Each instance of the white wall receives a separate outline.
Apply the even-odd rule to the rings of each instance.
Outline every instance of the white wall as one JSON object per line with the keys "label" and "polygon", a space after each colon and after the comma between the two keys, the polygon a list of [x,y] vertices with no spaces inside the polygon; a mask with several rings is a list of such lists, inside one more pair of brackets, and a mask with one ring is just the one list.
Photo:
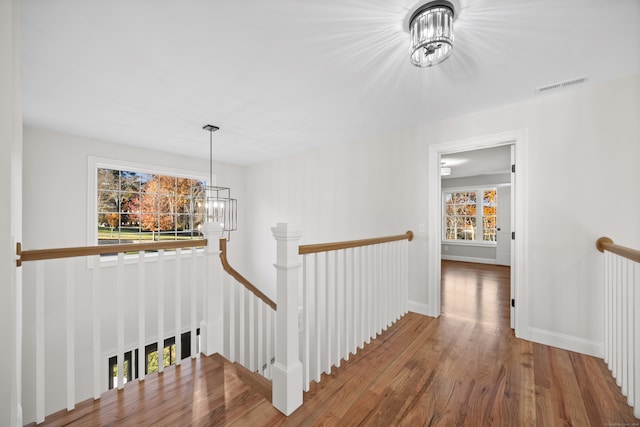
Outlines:
{"label": "white wall", "polygon": [[[85,246],[87,242],[88,156],[94,156],[185,170],[208,176],[208,159],[199,159],[104,142],[56,132],[26,127],[24,131],[24,249],[36,249],[58,247]],[[46,261],[45,345],[46,349],[45,413],[50,413],[66,407],[65,341],[64,324],[66,304],[64,271],[66,261]],[[92,273],[84,259],[76,259],[73,264],[76,277],[74,314],[77,327],[75,335],[76,348],[75,357],[80,374],[76,374],[77,401],[92,397],[92,358],[91,293]],[[35,416],[34,396],[35,382],[33,367],[35,360],[34,262],[24,265],[24,367],[25,422],[33,421]],[[246,233],[245,176],[244,167],[215,163],[214,170],[218,184],[230,186],[235,197],[239,198],[238,231],[233,232],[228,254],[231,264],[241,271],[244,267],[244,241]],[[103,268],[101,294],[102,348],[106,355],[115,354],[116,343],[115,328],[116,322],[115,267]],[[126,265],[126,346],[135,343],[137,338],[137,271],[135,265]],[[156,338],[157,312],[152,304],[156,299],[158,278],[157,263],[149,262],[146,268],[147,275],[146,296],[147,305],[146,322],[147,335]],[[175,262],[169,255],[165,273],[165,300],[168,306],[165,312],[166,337],[173,329],[173,313]],[[190,259],[184,259],[181,270],[184,284],[182,293],[183,325],[188,325],[189,281],[193,270]]]}
{"label": "white wall", "polygon": [[19,2],[15,0],[0,0],[0,84],[0,201],[0,279],[3,295],[0,299],[0,341],[5,349],[0,352],[0,425],[5,426],[22,425],[20,399],[21,389],[20,366],[21,352],[20,340],[21,330],[21,274],[15,263],[15,243],[21,240],[21,201],[20,197],[22,149],[21,122],[19,48]]}
{"label": "white wall", "polygon": [[636,166],[640,153],[640,76],[636,75],[604,84],[587,86],[539,97],[533,100],[454,118],[356,143],[319,150],[251,167],[247,170],[247,196],[253,215],[247,224],[249,233],[255,237],[248,254],[248,267],[252,276],[259,277],[269,295],[275,295],[273,264],[275,247],[269,228],[277,222],[293,222],[304,232],[303,244],[401,233],[413,229],[417,237],[410,245],[410,299],[418,306],[427,306],[427,234],[422,232],[427,216],[427,169],[428,145],[528,128],[528,200],[527,225],[530,237],[526,245],[528,297],[518,303],[527,305],[530,316],[524,323],[529,327],[521,333],[535,340],[594,354],[602,354],[603,318],[601,277],[603,273],[601,254],[594,249],[595,239],[604,234],[621,244],[640,248],[639,197],[640,169]]}

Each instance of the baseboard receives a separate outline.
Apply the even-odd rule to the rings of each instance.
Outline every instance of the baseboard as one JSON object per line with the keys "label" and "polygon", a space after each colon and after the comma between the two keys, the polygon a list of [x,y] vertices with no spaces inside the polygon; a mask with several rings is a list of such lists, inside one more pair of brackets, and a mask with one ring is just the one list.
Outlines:
{"label": "baseboard", "polygon": [[589,340],[573,336],[536,328],[530,327],[528,329],[529,337],[524,338],[534,342],[551,346],[599,358],[603,358],[604,354],[603,343],[601,342]]}
{"label": "baseboard", "polygon": [[413,301],[409,301],[408,304],[408,310],[415,313],[433,317],[433,315],[430,309],[429,305],[426,304]]}
{"label": "baseboard", "polygon": [[495,265],[497,260],[493,259],[475,257],[468,257],[462,256],[448,255],[442,254],[441,257],[442,260],[456,261],[465,262],[475,263],[490,264]]}

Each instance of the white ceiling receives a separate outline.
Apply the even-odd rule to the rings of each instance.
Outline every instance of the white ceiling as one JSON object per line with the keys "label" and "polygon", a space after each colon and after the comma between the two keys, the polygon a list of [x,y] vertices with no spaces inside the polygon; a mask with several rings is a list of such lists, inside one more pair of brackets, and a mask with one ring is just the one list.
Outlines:
{"label": "white ceiling", "polygon": [[251,164],[326,145],[348,142],[494,106],[533,98],[537,87],[586,75],[588,85],[640,72],[640,0],[458,0],[453,56],[439,66],[421,70],[409,64],[406,26],[407,16],[423,2],[412,0],[242,0],[195,0],[185,1],[153,0],[22,0],[22,99],[25,124],[116,142],[208,158],[208,134],[200,128],[207,122],[222,127],[214,136],[215,159],[238,164]]}
{"label": "white ceiling", "polygon": [[441,177],[445,179],[503,173],[509,173],[511,168],[511,145],[502,146],[443,155],[441,157],[441,163],[452,168],[451,175]]}

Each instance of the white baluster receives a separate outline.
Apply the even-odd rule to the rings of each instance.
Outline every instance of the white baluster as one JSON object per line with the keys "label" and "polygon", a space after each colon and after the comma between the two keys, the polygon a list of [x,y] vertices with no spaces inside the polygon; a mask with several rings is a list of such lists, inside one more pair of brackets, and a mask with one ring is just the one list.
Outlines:
{"label": "white baluster", "polygon": [[259,299],[255,297],[255,321],[256,329],[255,327],[256,339],[255,343],[256,347],[256,361],[257,371],[261,373],[263,372],[264,361],[263,348],[263,343],[265,335],[263,328],[263,321],[262,316],[264,303]]}
{"label": "white baluster", "polygon": [[633,320],[633,331],[632,331],[634,338],[633,350],[634,357],[632,358],[633,362],[634,382],[633,388],[634,410],[634,415],[636,418],[640,418],[640,312],[640,289],[637,288],[640,286],[640,263],[634,263],[634,273],[633,286],[634,290],[632,298],[634,302],[634,309],[631,311],[634,313]]}
{"label": "white baluster", "polygon": [[124,290],[125,286],[124,263],[124,253],[120,252],[117,258],[117,265],[116,296],[116,330],[117,364],[117,388],[121,390],[124,386],[124,315],[125,311],[124,306],[125,294]]}
{"label": "white baluster", "polygon": [[45,418],[45,351],[45,310],[44,271],[45,263],[39,260],[36,264],[36,287],[35,291],[36,295],[35,316],[36,337],[35,350],[36,363],[35,367],[36,375],[36,419],[37,423],[43,422]]}
{"label": "white baluster", "polygon": [[[363,336],[366,344],[370,344],[370,338],[372,334],[372,280],[371,268],[372,262],[370,261],[371,251],[371,246],[367,246],[363,248],[364,254],[364,277],[363,286],[364,296],[363,300],[364,308],[364,316],[363,318],[364,332]],[[360,347],[364,349],[364,346]]]}
{"label": "white baluster", "polygon": [[613,312],[612,289],[612,254],[608,251],[604,251],[605,259],[605,335],[605,361],[610,371],[612,367],[612,322]]}
{"label": "white baluster", "polygon": [[609,251],[604,251],[604,317],[604,362],[608,364],[609,360],[609,321],[610,309],[609,304],[610,304],[608,291],[609,287]]}
{"label": "white baluster", "polygon": [[622,258],[621,263],[620,287],[621,293],[621,305],[620,309],[621,321],[621,361],[619,374],[620,378],[621,391],[624,396],[628,396],[628,386],[627,379],[628,369],[627,365],[628,347],[628,321],[627,302],[628,294],[627,290],[628,282],[628,263],[630,262]]}
{"label": "white baluster", "polygon": [[66,353],[67,393],[67,410],[72,410],[75,406],[75,283],[74,258],[68,258],[66,263],[67,267],[67,295],[66,318]]}
{"label": "white baluster", "polygon": [[409,241],[405,240],[403,244],[404,249],[403,252],[403,272],[404,288],[403,309],[403,313],[408,313],[409,295]]}
{"label": "white baluster", "polygon": [[101,278],[101,268],[100,255],[94,257],[93,266],[92,310],[93,342],[93,395],[94,399],[99,399],[103,388],[102,386],[101,351],[101,300],[100,296]]}
{"label": "white baluster", "polygon": [[628,260],[626,265],[627,269],[627,294],[625,301],[627,317],[626,321],[627,327],[626,335],[627,345],[627,362],[626,366],[627,370],[626,380],[627,388],[627,400],[629,405],[634,406],[635,394],[634,386],[636,373],[634,367],[634,360],[635,354],[634,347],[635,343],[634,330],[634,285],[634,262]]}
{"label": "white baluster", "polygon": [[316,382],[319,382],[321,378],[321,329],[320,325],[321,317],[321,306],[320,308],[321,301],[320,297],[321,295],[320,278],[319,257],[318,253],[314,253],[314,274],[315,278],[314,280],[315,300],[314,313],[315,317],[314,328],[314,332],[315,344],[313,353],[315,357],[315,378]]}
{"label": "white baluster", "polygon": [[622,310],[621,275],[622,266],[620,257],[616,256],[616,266],[615,270],[616,274],[615,284],[616,298],[616,317],[615,338],[616,342],[615,351],[616,356],[614,368],[614,375],[616,379],[617,386],[621,386],[621,378],[620,374],[622,359],[622,336],[621,332],[622,318]]}
{"label": "white baluster", "polygon": [[249,352],[248,354],[249,358],[249,362],[248,366],[250,371],[255,372],[257,369],[257,364],[255,359],[256,351],[255,343],[256,341],[255,315],[256,305],[256,300],[257,300],[251,292],[247,291],[248,302],[248,339],[249,337],[248,348]]}
{"label": "white baluster", "polygon": [[176,249],[175,266],[174,292],[175,318],[174,322],[175,328],[175,346],[176,358],[175,362],[176,366],[180,366],[182,357],[181,344],[181,292],[182,285],[181,278],[182,280],[181,265],[181,258],[182,248]]}
{"label": "white baluster", "polygon": [[329,252],[325,252],[325,323],[326,327],[325,334],[325,344],[326,356],[324,372],[329,375],[331,371],[331,357],[332,353],[331,350],[333,326],[333,319],[331,315],[332,298],[331,291],[332,286],[331,284],[330,261]]}
{"label": "white baluster", "polygon": [[365,341],[365,313],[366,293],[364,289],[365,277],[365,248],[359,246],[358,251],[358,293],[357,297],[358,311],[358,332],[357,343],[359,348],[363,350],[363,345]]}
{"label": "white baluster", "polygon": [[[382,245],[374,245],[374,249],[376,256],[375,262],[376,268],[376,285],[376,325],[377,325],[376,329],[377,335],[382,334],[382,327],[384,323],[384,316],[382,303],[383,281],[384,278],[383,273],[383,267],[384,267],[382,259]],[[378,336],[373,336],[376,338]]]}
{"label": "white baluster", "polygon": [[238,328],[236,320],[237,304],[237,298],[235,298],[235,289],[234,282],[229,277],[225,277],[225,289],[227,289],[229,302],[227,306],[228,315],[225,321],[228,319],[228,335],[229,339],[228,348],[229,348],[228,357],[230,361],[234,362],[238,360],[236,348],[236,336]]}
{"label": "white baluster", "polygon": [[358,336],[358,309],[359,305],[358,292],[358,285],[359,281],[358,272],[358,265],[356,262],[358,252],[358,248],[353,248],[351,251],[351,270],[352,274],[351,287],[351,323],[352,327],[350,349],[351,353],[355,355],[357,350]]}
{"label": "white baluster", "polygon": [[158,308],[158,329],[157,346],[158,368],[158,372],[162,373],[164,369],[164,313],[165,309],[164,286],[164,279],[165,275],[164,272],[165,268],[164,257],[164,250],[158,250],[158,282],[157,286]]}
{"label": "white baluster", "polygon": [[248,330],[247,323],[246,289],[242,286],[235,282],[235,286],[239,291],[239,303],[240,301],[239,310],[240,317],[239,320],[239,326],[237,335],[239,339],[240,343],[240,347],[239,351],[240,357],[240,363],[244,366],[248,366],[247,353],[247,328]]}
{"label": "white baluster", "polygon": [[344,336],[343,347],[343,358],[349,361],[351,332],[353,328],[353,325],[351,321],[352,305],[351,295],[352,285],[352,281],[350,280],[352,272],[350,274],[349,254],[353,250],[348,249],[343,252],[343,270],[344,274],[343,281],[343,288],[344,294],[343,298],[344,320],[344,331],[343,338]]}
{"label": "white baluster", "polygon": [[140,251],[138,254],[138,282],[137,286],[138,290],[138,363],[139,381],[144,381],[145,377],[145,367],[146,363],[145,356],[145,305],[145,251]]}
{"label": "white baluster", "polygon": [[274,317],[275,313],[269,306],[266,310],[266,325],[267,335],[266,344],[267,366],[267,376],[270,380],[272,377],[272,359],[274,356],[274,341],[275,343]]}
{"label": "white baluster", "polygon": [[334,351],[332,357],[333,361],[332,365],[340,368],[340,346],[342,331],[340,300],[340,285],[339,280],[340,276],[339,261],[339,251],[334,251],[334,272],[333,289],[332,316],[334,328],[333,335],[333,344]]}
{"label": "white baluster", "polygon": [[389,313],[389,306],[390,296],[388,290],[390,285],[389,280],[389,265],[388,261],[389,251],[388,253],[389,243],[379,244],[381,278],[380,297],[381,317],[381,333],[387,329],[390,324],[389,321],[390,316]]}
{"label": "white baluster", "polygon": [[190,291],[190,317],[191,331],[190,336],[191,358],[196,358],[200,356],[197,348],[197,274],[197,252],[196,248],[191,248],[191,260]]}
{"label": "white baluster", "polygon": [[303,259],[303,284],[302,288],[303,296],[303,336],[302,353],[303,375],[303,383],[305,392],[309,391],[310,380],[310,336],[309,338],[310,331],[309,322],[310,318],[309,311],[310,306],[309,295],[309,272],[308,270],[309,256],[304,254]]}

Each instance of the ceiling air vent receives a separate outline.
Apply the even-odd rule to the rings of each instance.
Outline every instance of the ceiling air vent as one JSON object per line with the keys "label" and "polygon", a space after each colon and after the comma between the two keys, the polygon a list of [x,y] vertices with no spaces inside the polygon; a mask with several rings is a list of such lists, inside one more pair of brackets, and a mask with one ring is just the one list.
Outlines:
{"label": "ceiling air vent", "polygon": [[537,94],[542,94],[562,89],[584,83],[586,81],[586,77],[582,77],[555,83],[537,88],[536,91]]}

